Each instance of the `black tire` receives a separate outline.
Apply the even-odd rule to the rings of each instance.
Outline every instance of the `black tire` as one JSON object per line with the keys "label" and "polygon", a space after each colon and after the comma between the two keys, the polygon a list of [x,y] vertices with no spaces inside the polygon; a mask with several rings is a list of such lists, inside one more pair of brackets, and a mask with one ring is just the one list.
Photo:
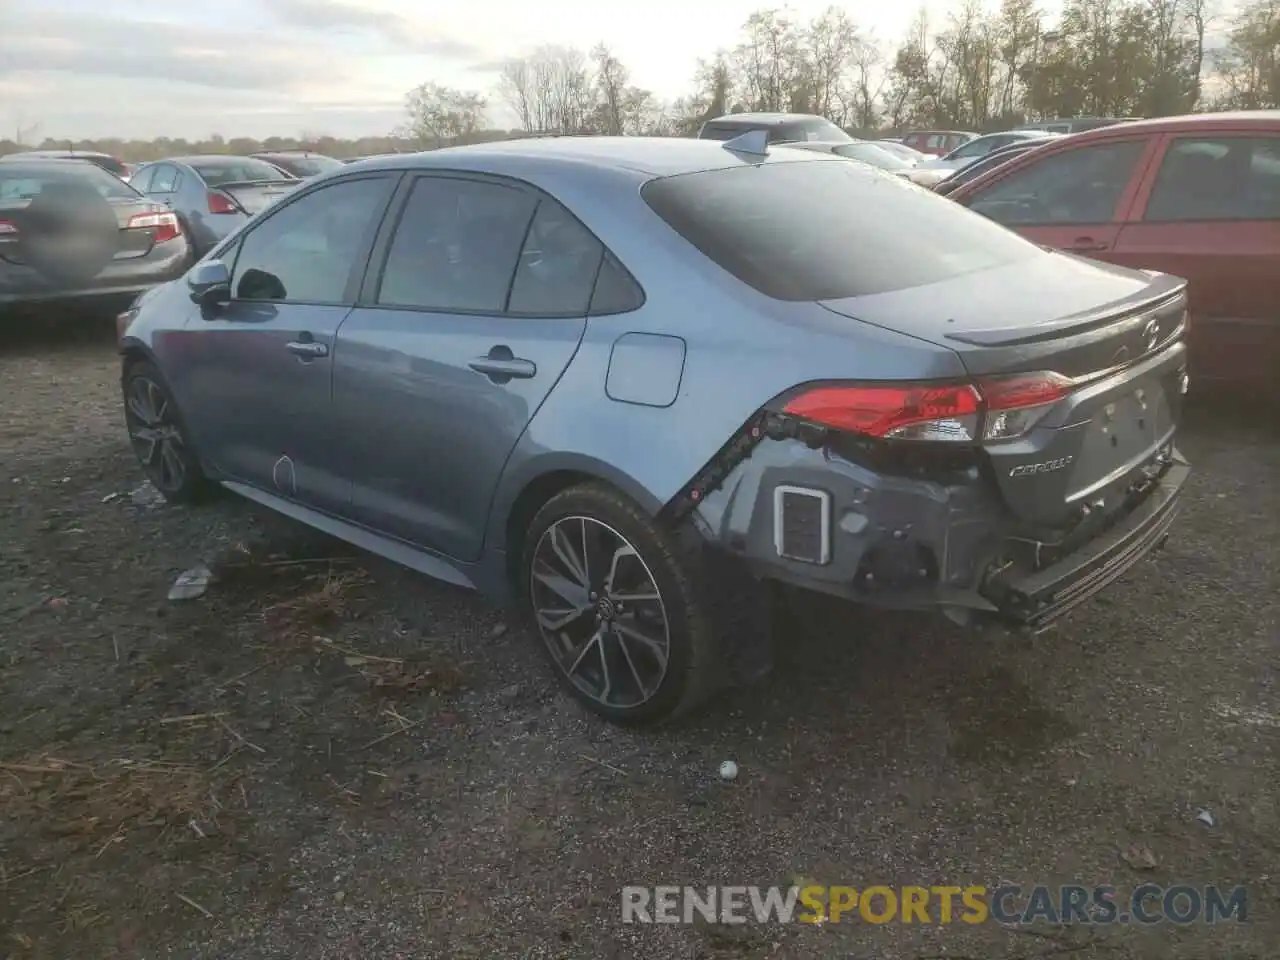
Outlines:
{"label": "black tire", "polygon": [[[189,504],[204,500],[213,489],[189,440],[189,433],[169,387],[157,368],[147,360],[135,360],[126,367],[122,383],[126,422],[131,444],[147,479],[168,502]],[[147,409],[147,397],[152,407]]]}
{"label": "black tire", "polygon": [[[706,701],[721,686],[726,672],[716,642],[714,591],[700,546],[688,538],[658,526],[638,505],[612,487],[592,483],[573,486],[552,497],[535,515],[524,541],[519,580],[520,598],[538,643],[566,688],[588,709],[618,725],[635,726],[666,722],[685,715]],[[570,630],[548,630],[539,616],[543,584],[547,569],[544,564],[552,537],[582,520],[583,554],[587,554],[588,529],[595,535],[596,525],[623,538],[653,581],[666,622],[667,648],[665,668],[651,695],[632,703],[610,703],[586,691],[580,677],[572,677],[565,664],[568,657],[557,652]],[[622,649],[635,687],[641,686],[635,653],[627,653],[627,640],[614,633],[612,643]],[[644,625],[651,636],[658,634],[644,609],[630,612],[632,626]],[[599,632],[602,625],[597,606],[584,616],[591,620],[583,629]],[[605,635],[596,651],[607,682],[609,674]],[[586,639],[581,647],[566,647],[568,656],[586,648],[594,640]],[[589,571],[588,581],[596,581],[599,571]],[[612,562],[621,571],[616,550]],[[630,565],[638,575],[639,566]]]}

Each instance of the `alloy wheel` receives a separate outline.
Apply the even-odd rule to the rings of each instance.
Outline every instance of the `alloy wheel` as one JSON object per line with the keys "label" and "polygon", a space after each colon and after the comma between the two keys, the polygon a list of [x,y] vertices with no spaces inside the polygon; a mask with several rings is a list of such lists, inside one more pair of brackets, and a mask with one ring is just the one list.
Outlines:
{"label": "alloy wheel", "polygon": [[187,478],[184,441],[167,394],[163,388],[147,376],[135,376],[129,383],[126,400],[127,424],[132,445],[150,481],[163,492],[171,493],[181,489]]}
{"label": "alloy wheel", "polygon": [[603,522],[584,516],[570,516],[554,522],[541,536],[532,555],[530,587],[533,612],[540,635],[558,668],[582,695],[611,710],[637,708],[651,699],[657,692],[667,674],[670,655],[670,627],[663,598],[650,569],[633,545],[619,532]]}

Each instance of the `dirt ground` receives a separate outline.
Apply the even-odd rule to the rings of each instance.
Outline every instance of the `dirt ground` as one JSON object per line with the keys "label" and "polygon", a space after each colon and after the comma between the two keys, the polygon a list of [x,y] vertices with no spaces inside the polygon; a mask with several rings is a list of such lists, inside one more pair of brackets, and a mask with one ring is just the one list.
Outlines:
{"label": "dirt ground", "polygon": [[[1031,643],[999,630],[970,634],[933,620],[824,609],[814,636],[795,631],[767,685],[725,698],[677,731],[626,734],[589,718],[557,691],[528,634],[474,597],[360,555],[229,497],[197,509],[167,508],[148,496],[123,436],[115,357],[102,320],[98,332],[13,336],[0,346],[0,957],[43,958],[649,958],[1164,958],[1264,958],[1280,953],[1280,716],[1278,431],[1221,411],[1196,415],[1181,444],[1197,468],[1184,514],[1168,547],[1054,632]],[[624,884],[788,884],[799,878],[827,884],[1165,884],[1248,886],[1248,923],[1153,927],[842,924],[734,927],[622,925],[619,890]],[[175,576],[200,562],[213,566],[216,580],[200,599],[167,600]],[[735,783],[716,777],[725,758],[741,765]]]}

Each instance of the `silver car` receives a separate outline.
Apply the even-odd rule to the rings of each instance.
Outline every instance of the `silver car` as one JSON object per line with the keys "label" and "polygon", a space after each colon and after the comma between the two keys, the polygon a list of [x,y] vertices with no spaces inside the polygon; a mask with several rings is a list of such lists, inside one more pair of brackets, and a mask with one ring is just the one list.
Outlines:
{"label": "silver car", "polygon": [[373,160],[310,180],[222,242],[184,280],[144,294],[125,319],[121,342],[126,423],[144,472],[168,499],[191,500],[215,484],[421,572],[520,608],[564,686],[600,715],[627,724],[679,716],[726,684],[759,675],[771,663],[770,606],[780,584],[880,607],[941,611],[960,621],[994,616],[1038,630],[1097,592],[1164,541],[1188,470],[1173,446],[1186,380],[1185,283],[1172,277],[1102,265],[1042,248],[958,205],[865,165],[818,153],[771,147],[760,130],[731,141],[642,138],[558,138],[500,142]]}

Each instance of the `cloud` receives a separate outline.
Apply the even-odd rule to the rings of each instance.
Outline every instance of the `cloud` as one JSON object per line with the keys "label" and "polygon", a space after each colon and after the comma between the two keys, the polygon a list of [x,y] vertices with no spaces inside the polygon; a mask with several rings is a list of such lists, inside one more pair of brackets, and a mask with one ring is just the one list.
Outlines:
{"label": "cloud", "polygon": [[462,60],[473,59],[484,55],[480,46],[442,33],[397,13],[346,0],[264,0],[264,7],[284,23],[309,31],[347,30],[368,32],[381,38],[397,52],[426,54]]}

